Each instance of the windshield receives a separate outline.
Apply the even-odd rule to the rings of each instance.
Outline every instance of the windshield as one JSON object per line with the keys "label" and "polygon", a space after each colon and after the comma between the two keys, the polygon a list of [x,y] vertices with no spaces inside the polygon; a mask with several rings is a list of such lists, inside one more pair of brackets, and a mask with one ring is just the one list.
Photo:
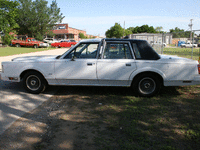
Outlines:
{"label": "windshield", "polygon": [[69,48],[66,52],[61,55],[60,54],[58,58],[55,59],[58,59],[66,54],[73,49],[75,48],[73,47],[75,47],[79,44],[76,44],[76,45]]}

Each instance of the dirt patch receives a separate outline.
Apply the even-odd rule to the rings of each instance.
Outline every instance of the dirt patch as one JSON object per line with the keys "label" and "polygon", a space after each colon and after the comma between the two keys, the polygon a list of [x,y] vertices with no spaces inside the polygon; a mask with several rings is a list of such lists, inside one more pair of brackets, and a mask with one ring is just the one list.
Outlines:
{"label": "dirt patch", "polygon": [[100,87],[61,87],[58,93],[49,100],[45,102],[35,110],[24,115],[11,126],[0,138],[0,149],[5,150],[12,150],[16,149],[25,150],[60,150],[64,149],[68,150],[105,149],[126,149],[173,150],[185,150],[189,149],[200,150],[200,121],[199,117],[200,111],[200,86],[188,86],[186,87],[166,87],[161,90],[159,95],[151,98],[147,98],[137,97],[132,94],[133,92],[130,88]]}
{"label": "dirt patch", "polygon": [[43,149],[53,150],[60,149],[58,150],[65,149],[71,150],[74,149],[100,149],[100,147],[95,144],[95,138],[99,136],[97,135],[106,131],[106,125],[103,121],[101,117],[95,113],[90,113],[102,105],[98,99],[100,98],[97,97],[92,100],[88,96],[72,94],[68,95],[65,93],[65,96],[60,94],[66,90],[65,88],[64,90],[60,90],[60,93],[58,93],[40,106],[34,110],[24,115],[19,119],[8,129],[0,136],[0,144],[1,150],[24,149],[34,150]]}

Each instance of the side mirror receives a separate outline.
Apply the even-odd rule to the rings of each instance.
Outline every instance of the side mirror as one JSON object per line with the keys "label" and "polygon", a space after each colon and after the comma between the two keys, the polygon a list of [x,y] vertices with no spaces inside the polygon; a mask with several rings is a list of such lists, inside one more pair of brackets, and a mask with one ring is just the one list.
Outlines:
{"label": "side mirror", "polygon": [[72,55],[71,61],[75,61],[75,58],[77,57],[73,56]]}

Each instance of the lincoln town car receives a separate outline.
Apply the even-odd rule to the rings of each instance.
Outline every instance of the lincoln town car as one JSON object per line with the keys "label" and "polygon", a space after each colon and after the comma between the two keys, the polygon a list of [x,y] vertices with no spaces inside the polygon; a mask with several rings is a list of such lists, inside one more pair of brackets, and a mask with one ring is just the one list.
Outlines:
{"label": "lincoln town car", "polygon": [[80,86],[78,85],[91,86],[115,86],[130,87],[138,96],[149,97],[156,95],[163,86],[174,86],[193,85],[200,84],[200,66],[198,61],[175,56],[163,55],[158,54],[150,45],[147,41],[143,40],[129,39],[109,39],[105,38],[103,39],[97,39],[83,40],[81,41],[61,55],[55,56],[33,56],[16,58],[8,62],[2,62],[2,66],[1,79],[5,81],[19,82],[23,82],[24,87],[28,92],[36,94],[43,92],[48,85],[64,85],[69,86],[73,85]]}

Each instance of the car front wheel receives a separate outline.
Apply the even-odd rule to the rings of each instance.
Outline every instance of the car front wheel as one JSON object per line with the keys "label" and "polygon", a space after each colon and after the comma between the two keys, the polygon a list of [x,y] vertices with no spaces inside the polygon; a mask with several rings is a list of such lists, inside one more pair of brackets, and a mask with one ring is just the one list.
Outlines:
{"label": "car front wheel", "polygon": [[151,97],[157,94],[159,91],[161,87],[161,83],[159,79],[154,75],[151,74],[147,75],[144,74],[142,75],[135,80],[135,83],[133,83],[133,87],[136,91],[139,96],[146,97]]}
{"label": "car front wheel", "polygon": [[37,72],[31,71],[32,72],[27,72],[29,73],[25,74],[23,82],[24,88],[29,92],[34,94],[38,94],[44,91],[47,85],[47,84],[44,78],[41,74]]}
{"label": "car front wheel", "polygon": [[38,44],[37,46],[36,44],[32,47],[37,48],[38,48]]}

